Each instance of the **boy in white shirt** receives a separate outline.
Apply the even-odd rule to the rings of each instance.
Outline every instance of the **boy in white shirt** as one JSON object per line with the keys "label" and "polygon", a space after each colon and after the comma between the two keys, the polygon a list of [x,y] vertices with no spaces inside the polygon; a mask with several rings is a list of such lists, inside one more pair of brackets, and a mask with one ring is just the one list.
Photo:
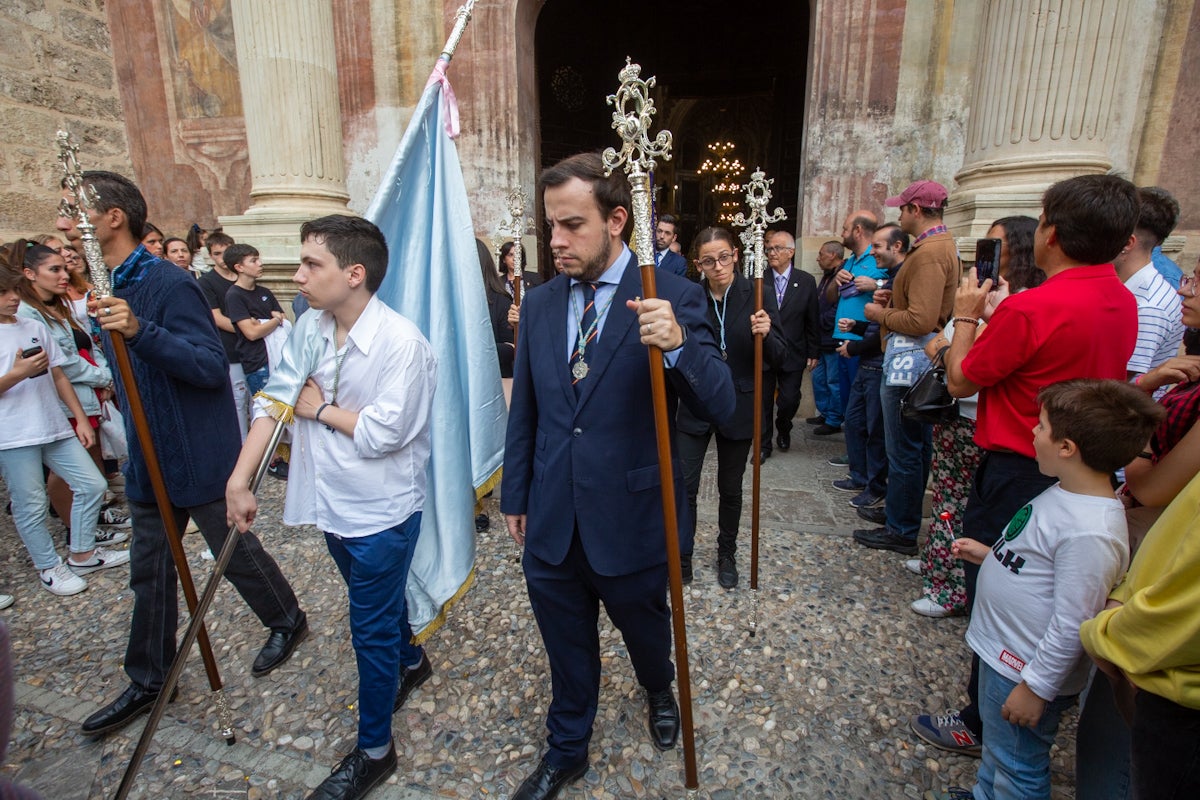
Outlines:
{"label": "boy in white shirt", "polygon": [[437,365],[430,345],[413,323],[392,310],[374,296],[387,271],[387,244],[377,227],[362,218],[334,215],[304,223],[300,264],[294,279],[313,310],[300,318],[266,384],[255,400],[255,419],[227,486],[228,521],[246,531],[256,512],[256,500],[247,488],[267,446],[275,423],[267,414],[295,423],[284,522],[290,525],[312,524],[324,531],[328,549],[348,585],[350,626],[359,671],[359,726],[357,746],[310,796],[309,800],[352,800],[363,797],[397,769],[390,719],[411,692],[433,673],[423,649],[412,644],[405,599],[406,580],[420,529],[431,443],[430,426]]}
{"label": "boy in white shirt", "polygon": [[969,537],[956,540],[952,548],[957,557],[982,565],[967,642],[980,658],[980,706],[984,727],[982,760],[973,792],[951,792],[950,798],[1033,800],[1050,797],[1049,755],[1061,715],[1087,683],[1089,667],[1078,635],[1079,625],[1102,609],[1108,594],[1128,565],[1128,541],[1123,505],[1115,498],[1111,478],[1115,470],[1131,461],[1145,446],[1164,410],[1147,395],[1122,381],[1080,379],[1056,383],[1039,392],[1040,414],[1033,441],[1039,471],[1060,480],[1016,513],[992,548]]}

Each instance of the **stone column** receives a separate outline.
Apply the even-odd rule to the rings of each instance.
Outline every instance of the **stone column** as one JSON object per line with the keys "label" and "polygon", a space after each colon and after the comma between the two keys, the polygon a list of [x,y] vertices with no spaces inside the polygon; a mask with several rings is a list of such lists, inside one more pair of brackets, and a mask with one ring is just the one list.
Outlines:
{"label": "stone column", "polygon": [[945,218],[954,233],[968,239],[983,236],[992,220],[1010,214],[1039,215],[1041,193],[1053,182],[1080,174],[1103,173],[1114,168],[1127,172],[1132,166],[1131,150],[1140,122],[1138,90],[1148,55],[1153,55],[1147,21],[1154,16],[1155,0],[990,0],[979,37],[964,160]]}
{"label": "stone column", "polygon": [[331,0],[232,0],[232,10],[252,181],[251,206],[243,215],[219,218],[226,232],[238,240],[255,245],[262,252],[264,263],[279,266],[278,272],[289,271],[298,261],[300,223],[318,216],[348,212],[332,8]]}

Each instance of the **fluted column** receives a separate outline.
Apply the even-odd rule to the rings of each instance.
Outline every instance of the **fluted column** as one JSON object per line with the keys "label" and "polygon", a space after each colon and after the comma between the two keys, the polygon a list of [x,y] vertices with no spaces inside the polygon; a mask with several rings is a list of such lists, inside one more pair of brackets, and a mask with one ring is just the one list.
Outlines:
{"label": "fluted column", "polygon": [[331,0],[235,0],[231,3],[252,178],[250,214],[259,209],[311,209],[323,212],[344,210],[349,196],[346,190]]}
{"label": "fluted column", "polygon": [[946,219],[957,234],[969,237],[982,236],[991,220],[1010,213],[1039,213],[1041,192],[1052,183],[1071,176],[1130,168],[1130,150],[1139,105],[1137,92],[1151,37],[1137,35],[1155,0],[989,0],[978,46],[963,168],[959,172]]}
{"label": "fluted column", "polygon": [[259,249],[267,268],[266,283],[278,293],[282,302],[295,291],[289,280],[299,259],[299,227],[306,220],[333,213],[349,213],[337,77],[332,0],[231,0],[251,175],[251,205],[243,215],[218,218],[226,233]]}

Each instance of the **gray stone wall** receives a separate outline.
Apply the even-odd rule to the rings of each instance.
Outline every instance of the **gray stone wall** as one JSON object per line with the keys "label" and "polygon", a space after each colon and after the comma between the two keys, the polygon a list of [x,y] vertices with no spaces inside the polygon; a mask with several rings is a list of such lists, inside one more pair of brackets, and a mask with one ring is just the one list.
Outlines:
{"label": "gray stone wall", "polygon": [[80,159],[86,168],[108,168],[130,175],[128,148],[104,0],[0,0],[0,240],[52,231],[61,175],[57,160],[56,130],[66,128],[80,147]]}

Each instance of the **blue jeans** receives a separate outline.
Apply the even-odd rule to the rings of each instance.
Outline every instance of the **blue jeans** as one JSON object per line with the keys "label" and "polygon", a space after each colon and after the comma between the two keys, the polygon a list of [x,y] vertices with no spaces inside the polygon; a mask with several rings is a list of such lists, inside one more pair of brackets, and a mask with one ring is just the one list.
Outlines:
{"label": "blue jeans", "polygon": [[412,643],[412,633],[408,620],[405,591],[411,561],[420,531],[421,515],[419,510],[399,525],[374,534],[360,537],[341,537],[325,533],[327,547],[348,587],[351,637],[356,656],[359,678],[358,706],[359,710],[358,746],[364,749],[385,746],[392,740],[391,725],[392,713],[401,667],[414,666],[421,661],[422,650]]}
{"label": "blue jeans", "polygon": [[1017,684],[1005,678],[986,664],[980,664],[980,706],[984,730],[982,758],[973,792],[975,800],[1049,800],[1051,788],[1050,777],[1050,753],[1062,713],[1074,703],[1076,697],[1059,697],[1047,704],[1039,722],[1033,727],[1021,727],[1005,721],[1001,714],[1001,707]]}
{"label": "blue jeans", "polygon": [[840,399],[840,409],[844,418],[845,412],[854,378],[858,368],[859,356],[849,357],[837,356],[837,370]]}
{"label": "blue jeans", "polygon": [[269,377],[269,366],[264,366],[245,376],[246,389],[249,397],[251,398],[260,391],[265,385]]}
{"label": "blue jeans", "polygon": [[889,386],[883,380],[879,386],[884,424],[885,446],[888,462],[887,493],[885,506],[888,530],[915,542],[920,528],[924,490],[928,481],[932,452],[932,426],[904,419],[900,412],[900,400],[910,387],[904,386]]}
{"label": "blue jeans", "polygon": [[825,353],[819,355],[817,365],[811,370],[811,377],[814,402],[818,413],[824,418],[827,425],[836,427],[841,426],[844,416],[845,406],[841,392],[838,362],[840,358],[836,352]]}
{"label": "blue jeans", "polygon": [[888,466],[879,386],[882,380],[882,369],[880,365],[861,362],[859,366],[852,386],[843,427],[849,463],[848,470],[850,478],[855,485],[865,486],[878,495],[884,495],[888,480]]}
{"label": "blue jeans", "polygon": [[70,550],[74,553],[88,552],[94,548],[97,522],[107,484],[92,458],[73,434],[65,438],[43,444],[0,450],[0,471],[10,491],[14,524],[36,568],[42,570],[56,567],[60,561],[46,523],[47,499],[43,463],[66,481],[73,493]]}

